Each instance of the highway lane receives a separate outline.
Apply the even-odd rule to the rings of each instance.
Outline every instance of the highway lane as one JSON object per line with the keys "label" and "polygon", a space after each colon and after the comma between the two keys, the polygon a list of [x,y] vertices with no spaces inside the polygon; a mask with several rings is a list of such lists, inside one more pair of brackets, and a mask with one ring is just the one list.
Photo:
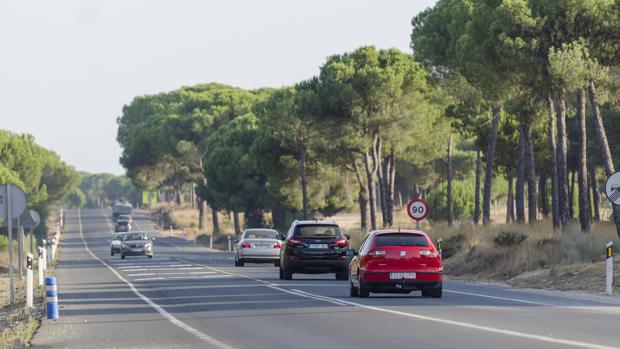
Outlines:
{"label": "highway lane", "polygon": [[[417,292],[407,295],[373,295],[368,299],[349,298],[347,282],[334,280],[333,274],[319,275],[295,275],[292,281],[279,280],[277,269],[270,265],[248,265],[242,268],[234,267],[231,254],[211,250],[180,239],[160,237],[155,243],[155,258],[131,257],[123,260],[108,253],[112,226],[102,210],[68,211],[65,239],[58,269],[61,317],[56,323],[45,322],[32,343],[37,347],[135,347],[294,348],[372,348],[388,346],[442,348],[562,348],[569,347],[602,348],[620,347],[620,336],[615,329],[620,318],[620,302],[614,298],[508,288],[503,286],[452,281],[445,282],[444,299],[421,298]],[[151,229],[154,225],[144,217],[136,216],[136,229]]]}

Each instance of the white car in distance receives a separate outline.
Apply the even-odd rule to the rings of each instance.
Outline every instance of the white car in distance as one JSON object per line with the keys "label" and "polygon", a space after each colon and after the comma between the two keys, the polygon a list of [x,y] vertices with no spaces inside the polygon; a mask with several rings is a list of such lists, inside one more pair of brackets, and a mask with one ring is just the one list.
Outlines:
{"label": "white car in distance", "polygon": [[276,230],[270,229],[256,229],[248,229],[244,231],[240,240],[236,242],[234,246],[235,258],[235,266],[242,267],[246,263],[272,263],[279,267],[281,242],[281,236]]}

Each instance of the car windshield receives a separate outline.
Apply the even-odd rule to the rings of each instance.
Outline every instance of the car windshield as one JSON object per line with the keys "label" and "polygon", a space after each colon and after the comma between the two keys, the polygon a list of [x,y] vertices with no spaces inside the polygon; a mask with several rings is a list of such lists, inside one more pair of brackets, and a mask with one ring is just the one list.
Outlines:
{"label": "car windshield", "polygon": [[389,233],[387,234],[383,234],[377,235],[375,239],[375,243],[376,247],[397,246],[417,246],[428,247],[428,242],[425,236],[419,234],[401,233]]}
{"label": "car windshield", "polygon": [[340,237],[341,235],[340,229],[337,225],[319,224],[312,225],[299,225],[295,227],[294,235],[299,237],[318,238],[327,238]]}
{"label": "car windshield", "polygon": [[270,230],[249,230],[244,234],[244,238],[247,239],[276,239],[278,238],[278,234],[276,231]]}
{"label": "car windshield", "polygon": [[114,238],[114,240],[121,240],[123,239],[123,235],[116,235]]}
{"label": "car windshield", "polygon": [[128,225],[129,222],[127,221],[118,221],[117,224],[121,226]]}
{"label": "car windshield", "polygon": [[133,233],[125,235],[124,239],[125,241],[142,240],[148,240],[149,238],[148,234],[144,233]]}

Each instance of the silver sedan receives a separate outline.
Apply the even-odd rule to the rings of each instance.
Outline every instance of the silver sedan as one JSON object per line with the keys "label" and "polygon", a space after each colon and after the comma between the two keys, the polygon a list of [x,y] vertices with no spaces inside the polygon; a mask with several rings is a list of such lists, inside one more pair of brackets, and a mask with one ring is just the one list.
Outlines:
{"label": "silver sedan", "polygon": [[234,244],[235,260],[235,266],[242,267],[246,262],[255,263],[274,263],[275,266],[279,266],[280,250],[282,242],[280,234],[276,230],[268,229],[248,229],[244,231],[241,239]]}

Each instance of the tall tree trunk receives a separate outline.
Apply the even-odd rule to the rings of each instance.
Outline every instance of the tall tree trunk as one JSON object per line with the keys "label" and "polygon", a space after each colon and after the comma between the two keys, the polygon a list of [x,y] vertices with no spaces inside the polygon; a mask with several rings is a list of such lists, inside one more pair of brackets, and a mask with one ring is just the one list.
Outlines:
{"label": "tall tree trunk", "polygon": [[[603,122],[598,103],[598,98],[593,80],[589,82],[589,94],[591,107],[595,123],[595,137],[600,149],[604,169],[607,176],[611,176],[614,172],[614,166],[609,147]],[[616,226],[617,234],[620,238],[620,206],[612,205],[614,222]]]}
{"label": "tall tree trunk", "polygon": [[450,133],[447,149],[448,156],[447,163],[447,218],[448,226],[452,226],[453,222],[452,211],[452,136]]}
{"label": "tall tree trunk", "polygon": [[183,184],[178,181],[177,180],[175,187],[175,199],[177,206],[181,206],[183,202],[182,185]]}
{"label": "tall tree trunk", "polygon": [[371,229],[377,229],[376,208],[376,199],[375,197],[376,193],[374,177],[375,177],[377,170],[377,163],[373,160],[376,156],[377,145],[378,141],[378,135],[375,135],[371,152],[368,151],[364,152],[364,163],[367,177],[368,189],[369,193],[370,211],[370,215]]}
{"label": "tall tree trunk", "polygon": [[308,194],[307,185],[306,166],[307,150],[302,138],[302,145],[300,148],[300,159],[299,164],[300,166],[299,171],[301,187],[302,197],[303,216],[304,220],[309,219],[309,215]]}
{"label": "tall tree trunk", "polygon": [[574,217],[574,203],[575,183],[575,171],[569,171],[570,177],[569,199],[569,219],[573,219]]}
{"label": "tall tree trunk", "polygon": [[497,142],[499,121],[501,108],[499,103],[495,103],[492,108],[492,122],[487,151],[486,162],[486,169],[484,185],[483,202],[483,224],[490,224],[491,195],[493,174],[493,167],[496,144]]}
{"label": "tall tree trunk", "polygon": [[240,235],[241,233],[241,229],[240,224],[238,211],[235,209],[233,209],[233,218],[235,233],[235,235]]}
{"label": "tall tree trunk", "polygon": [[594,221],[600,221],[600,211],[599,209],[600,197],[598,189],[598,183],[596,177],[595,165],[590,164],[589,169],[589,176],[590,184],[592,192],[592,199],[593,217]]}
{"label": "tall tree trunk", "polygon": [[362,178],[359,167],[356,160],[354,158],[353,163],[353,167],[355,175],[359,185],[359,191],[358,198],[360,213],[360,227],[362,231],[367,231],[368,227],[369,209],[369,192],[365,182]]}
{"label": "tall tree trunk", "polygon": [[559,193],[558,197],[560,221],[562,228],[567,225],[569,217],[569,195],[568,182],[567,159],[567,139],[566,116],[565,96],[562,90],[558,96],[557,107],[557,125],[558,129],[557,142],[557,155],[558,189]]}
{"label": "tall tree trunk", "polygon": [[480,216],[480,204],[481,170],[481,150],[477,147],[476,154],[475,180],[475,197],[473,219],[473,224],[479,224]]}
{"label": "tall tree trunk", "polygon": [[560,223],[559,204],[559,194],[557,160],[556,133],[556,125],[555,108],[553,100],[549,95],[547,103],[550,111],[548,130],[548,134],[550,154],[551,191],[552,193],[552,220],[554,229],[560,229],[561,221]]}
{"label": "tall tree trunk", "polygon": [[526,172],[528,188],[528,218],[530,225],[537,221],[537,188],[535,168],[535,163],[534,150],[532,136],[531,124],[528,123],[523,126],[525,138],[525,155],[527,174]]}
{"label": "tall tree trunk", "polygon": [[546,188],[547,176],[544,172],[540,174],[538,184],[538,188],[540,205],[540,209],[543,216],[543,217],[548,218],[549,213],[549,209],[547,201],[547,190]]}
{"label": "tall tree trunk", "polygon": [[203,199],[199,197],[198,200],[198,209],[199,213],[198,222],[198,230],[199,228],[201,230],[205,228],[205,202]]}
{"label": "tall tree trunk", "polygon": [[386,169],[385,173],[386,177],[386,200],[387,226],[393,226],[393,212],[395,197],[394,199],[395,177],[396,170],[395,167],[395,151],[393,147],[392,147],[389,155],[386,159]]}
{"label": "tall tree trunk", "polygon": [[577,118],[578,124],[578,149],[578,167],[579,217],[582,232],[590,232],[590,212],[588,182],[587,163],[587,146],[586,123],[586,95],[584,89],[579,89],[577,96],[578,102]]}
{"label": "tall tree trunk", "polygon": [[211,207],[212,217],[212,222],[213,230],[214,234],[219,234],[221,230],[220,229],[218,214],[218,210],[213,207]]}
{"label": "tall tree trunk", "polygon": [[512,223],[514,220],[514,205],[513,184],[513,178],[512,173],[508,170],[507,177],[508,186],[507,197],[507,204],[506,219],[506,223]]}
{"label": "tall tree trunk", "polygon": [[516,212],[516,221],[519,225],[525,223],[525,195],[524,191],[525,183],[525,147],[526,139],[525,133],[526,131],[522,125],[520,129],[520,134],[518,148],[518,167],[517,172],[515,200]]}
{"label": "tall tree trunk", "polygon": [[387,175],[384,171],[385,169],[383,163],[388,161],[382,159],[381,152],[379,150],[376,162],[377,160],[378,168],[377,174],[378,180],[378,197],[377,195],[378,202],[378,206],[380,207],[383,226],[385,226],[388,224],[386,204],[387,204],[386,191],[386,179]]}

